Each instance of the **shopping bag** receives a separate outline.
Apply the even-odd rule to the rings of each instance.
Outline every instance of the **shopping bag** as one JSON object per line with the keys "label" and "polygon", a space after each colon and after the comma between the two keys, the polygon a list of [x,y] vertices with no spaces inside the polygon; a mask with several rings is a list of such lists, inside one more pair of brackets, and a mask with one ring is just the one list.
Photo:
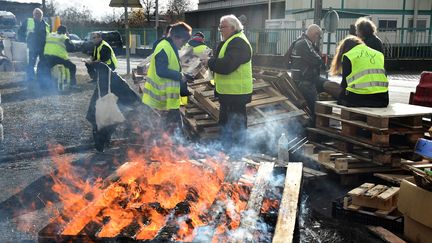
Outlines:
{"label": "shopping bag", "polygon": [[117,104],[118,97],[115,94],[111,93],[110,85],[111,83],[111,71],[112,70],[108,69],[108,92],[105,96],[101,97],[99,82],[99,75],[98,73],[97,82],[99,98],[96,102],[96,112],[95,116],[96,120],[97,130],[100,130],[106,127],[116,125],[121,123],[125,121],[125,119],[119,108]]}

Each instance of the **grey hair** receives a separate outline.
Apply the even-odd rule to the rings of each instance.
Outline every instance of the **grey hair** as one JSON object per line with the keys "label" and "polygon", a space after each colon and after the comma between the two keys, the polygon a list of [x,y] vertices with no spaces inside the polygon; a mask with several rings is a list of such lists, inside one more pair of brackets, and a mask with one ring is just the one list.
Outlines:
{"label": "grey hair", "polygon": [[320,28],[321,27],[315,24],[310,24],[312,25],[309,25],[306,31],[306,35],[308,35],[308,36],[316,32],[320,32],[321,35],[322,33],[322,29]]}
{"label": "grey hair", "polygon": [[40,8],[36,8],[33,10],[33,15],[35,12],[39,12],[43,17],[43,12]]}
{"label": "grey hair", "polygon": [[226,15],[221,17],[220,22],[225,21],[231,26],[236,30],[234,31],[242,31],[244,29],[243,25],[240,21],[236,16],[231,14],[232,15]]}

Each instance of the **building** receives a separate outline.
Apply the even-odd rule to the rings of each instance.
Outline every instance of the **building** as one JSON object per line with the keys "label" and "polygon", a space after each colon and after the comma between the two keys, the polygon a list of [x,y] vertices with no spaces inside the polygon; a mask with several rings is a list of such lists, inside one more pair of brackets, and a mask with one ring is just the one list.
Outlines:
{"label": "building", "polygon": [[[241,18],[244,24],[250,29],[263,29],[265,26],[265,22],[268,17],[268,6],[269,0],[232,0],[228,1],[224,0],[199,0],[198,6],[198,10],[190,11],[185,14],[186,20],[193,28],[218,28],[220,17],[229,14],[233,14]],[[271,18],[279,19],[283,19],[285,15],[285,0],[272,0],[271,11]]]}
{"label": "building", "polygon": [[5,11],[12,12],[16,17],[18,23],[19,23],[32,16],[32,11],[33,13],[34,8],[41,8],[41,3],[36,1],[32,2],[26,2],[10,1],[0,0],[0,11]]}

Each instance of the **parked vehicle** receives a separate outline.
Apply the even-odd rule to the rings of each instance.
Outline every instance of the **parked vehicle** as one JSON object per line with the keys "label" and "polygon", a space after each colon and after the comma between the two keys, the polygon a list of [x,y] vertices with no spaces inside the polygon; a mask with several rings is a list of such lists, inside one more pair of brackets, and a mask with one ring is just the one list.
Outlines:
{"label": "parked vehicle", "polygon": [[75,50],[77,51],[81,51],[82,49],[82,45],[83,47],[84,40],[83,40],[78,36],[75,34],[69,34],[69,38],[74,45],[75,45]]}
{"label": "parked vehicle", "polygon": [[16,33],[14,29],[16,26],[16,18],[14,14],[10,12],[6,11],[0,11],[0,37],[12,39],[15,39],[16,37]]}
{"label": "parked vehicle", "polygon": [[[117,31],[101,31],[102,37],[103,41],[104,40],[113,48],[114,52],[118,52],[122,50],[123,48],[123,42],[120,33]],[[93,31],[95,32],[89,32],[85,38],[84,37],[84,42],[82,45],[82,51],[85,53],[91,54],[93,51],[94,45],[91,39],[92,34],[99,31]]]}

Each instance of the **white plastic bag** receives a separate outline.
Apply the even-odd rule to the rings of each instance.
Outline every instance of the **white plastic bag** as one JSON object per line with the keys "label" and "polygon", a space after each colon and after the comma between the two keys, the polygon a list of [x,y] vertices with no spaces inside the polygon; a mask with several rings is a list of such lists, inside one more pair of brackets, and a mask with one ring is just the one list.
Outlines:
{"label": "white plastic bag", "polygon": [[99,98],[96,102],[96,110],[95,114],[97,129],[100,130],[106,127],[119,124],[125,121],[125,119],[123,115],[119,109],[117,103],[118,98],[115,94],[111,93],[110,85],[111,79],[111,71],[112,70],[108,69],[108,92],[106,96],[101,97],[99,82],[99,74],[97,82]]}

